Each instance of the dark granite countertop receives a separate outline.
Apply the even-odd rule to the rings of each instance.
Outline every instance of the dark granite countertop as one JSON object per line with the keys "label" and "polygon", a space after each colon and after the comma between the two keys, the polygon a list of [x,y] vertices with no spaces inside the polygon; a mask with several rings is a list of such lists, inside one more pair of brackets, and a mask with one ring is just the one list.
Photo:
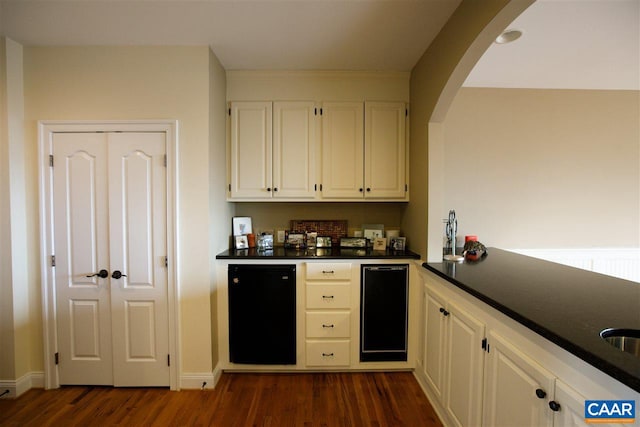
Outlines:
{"label": "dark granite countertop", "polygon": [[337,247],[327,248],[301,249],[287,249],[283,247],[276,247],[272,250],[264,251],[259,251],[253,248],[237,250],[231,249],[225,251],[217,255],[215,259],[237,259],[235,260],[248,259],[264,260],[271,259],[288,259],[292,260],[299,259],[328,259],[420,259],[419,255],[410,251],[393,251],[388,249],[385,251],[375,251],[371,249],[341,248]]}
{"label": "dark granite countertop", "polygon": [[487,256],[477,262],[454,263],[450,262],[424,263],[423,267],[443,278],[595,367],[636,391],[640,392],[640,358],[613,347],[599,336],[600,331],[606,328],[623,328],[640,329],[640,283],[628,281],[489,247]]}

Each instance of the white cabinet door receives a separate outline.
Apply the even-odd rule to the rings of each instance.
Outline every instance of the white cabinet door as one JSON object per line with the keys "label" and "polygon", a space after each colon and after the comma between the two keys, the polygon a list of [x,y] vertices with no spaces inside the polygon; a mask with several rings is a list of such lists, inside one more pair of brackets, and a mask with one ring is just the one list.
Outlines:
{"label": "white cabinet door", "polygon": [[273,133],[273,198],[314,199],[316,192],[315,186],[316,160],[315,153],[316,149],[315,140],[316,136],[314,102],[274,102]]}
{"label": "white cabinet door", "polygon": [[230,194],[231,198],[259,199],[271,197],[272,189],[272,102],[232,102],[231,107],[231,170],[230,183],[231,187]]}
{"label": "white cabinet door", "polygon": [[401,102],[366,102],[365,107],[365,127],[364,168],[365,197],[379,199],[404,199],[406,195],[406,178],[405,174],[406,154],[405,126],[406,108],[405,104]]}
{"label": "white cabinet door", "polygon": [[431,388],[441,402],[443,398],[443,390],[445,378],[445,348],[446,341],[445,320],[443,314],[445,303],[444,298],[434,291],[425,286],[425,325],[424,349],[423,353],[424,357],[423,366],[424,372]]}
{"label": "white cabinet door", "polygon": [[482,406],[484,351],[482,347],[482,341],[485,335],[485,325],[456,304],[449,302],[446,312],[447,324],[447,341],[445,403],[445,408],[451,420],[458,426],[473,426],[480,425],[482,420]]}
{"label": "white cabinet door", "polygon": [[[504,427],[519,426],[526,427],[553,426],[553,413],[548,405],[548,399],[553,393],[555,377],[549,372],[510,344],[496,333],[491,330],[488,341],[489,349],[487,357],[483,424],[487,426]],[[543,398],[536,395],[537,389],[544,394]]]}
{"label": "white cabinet door", "polygon": [[323,104],[322,123],[322,198],[334,199],[363,198],[364,190],[363,177],[364,121],[363,104],[359,102],[327,102]]}

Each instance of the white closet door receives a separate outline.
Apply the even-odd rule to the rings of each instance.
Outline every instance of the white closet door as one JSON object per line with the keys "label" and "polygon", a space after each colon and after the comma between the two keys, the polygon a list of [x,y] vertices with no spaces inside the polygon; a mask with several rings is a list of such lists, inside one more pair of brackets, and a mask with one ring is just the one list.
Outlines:
{"label": "white closet door", "polygon": [[[168,341],[167,273],[165,265],[166,247],[166,169],[164,163],[166,148],[166,133],[130,133],[55,133],[53,140],[54,164],[53,192],[56,301],[60,384],[114,385],[119,386],[169,386]],[[104,277],[86,277],[104,270]],[[124,275],[118,279],[116,271]]]}
{"label": "white closet door", "polygon": [[109,248],[107,207],[106,134],[92,133],[65,133],[53,135],[54,166],[53,173],[55,257],[55,272],[59,373],[61,384],[80,384],[111,385],[113,380],[112,365],[110,277],[87,276],[109,269]]}
{"label": "white closet door", "polygon": [[[110,264],[112,293],[112,319],[115,386],[169,386],[167,295],[167,277],[165,265],[166,247],[166,169],[164,165],[165,137],[163,133],[115,133],[110,135],[108,147],[110,177],[109,182]],[[125,276],[117,278],[118,271]]]}

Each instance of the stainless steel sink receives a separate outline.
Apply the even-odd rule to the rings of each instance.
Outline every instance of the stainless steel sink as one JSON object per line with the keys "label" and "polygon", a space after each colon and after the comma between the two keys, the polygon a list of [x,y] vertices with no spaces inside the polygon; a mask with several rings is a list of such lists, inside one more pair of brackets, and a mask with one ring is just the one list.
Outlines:
{"label": "stainless steel sink", "polygon": [[640,357],[640,329],[609,328],[601,331],[600,336],[610,344],[619,349],[628,353],[635,355],[636,357]]}

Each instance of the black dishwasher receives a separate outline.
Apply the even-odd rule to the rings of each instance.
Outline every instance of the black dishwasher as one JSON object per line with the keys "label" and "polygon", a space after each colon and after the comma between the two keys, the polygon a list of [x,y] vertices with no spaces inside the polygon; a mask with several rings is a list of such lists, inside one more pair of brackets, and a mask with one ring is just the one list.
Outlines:
{"label": "black dishwasher", "polygon": [[361,265],[361,315],[360,360],[364,362],[375,361],[407,361],[408,289],[408,264],[380,264],[378,265]]}
{"label": "black dishwasher", "polygon": [[228,271],[229,342],[230,362],[242,364],[296,364],[296,272],[295,265],[252,265],[230,264]]}

